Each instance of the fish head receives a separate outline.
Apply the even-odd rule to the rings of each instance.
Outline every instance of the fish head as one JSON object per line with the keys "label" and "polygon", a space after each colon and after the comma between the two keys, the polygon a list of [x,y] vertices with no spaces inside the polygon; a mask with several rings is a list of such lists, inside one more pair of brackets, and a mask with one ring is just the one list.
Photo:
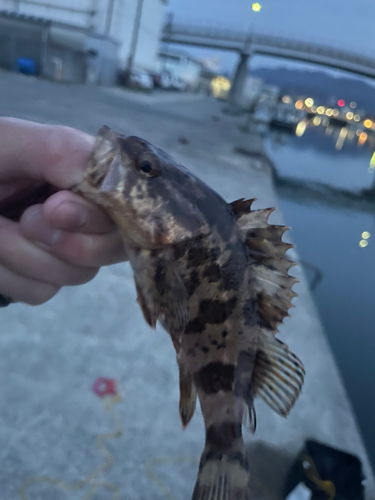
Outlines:
{"label": "fish head", "polygon": [[103,206],[119,227],[124,237],[143,248],[158,248],[179,243],[209,234],[210,227],[202,209],[209,188],[195,177],[185,168],[176,164],[164,151],[137,137],[118,134],[105,127],[100,130],[95,143],[90,163],[85,176],[86,189],[82,189],[83,193],[90,192],[90,199]]}

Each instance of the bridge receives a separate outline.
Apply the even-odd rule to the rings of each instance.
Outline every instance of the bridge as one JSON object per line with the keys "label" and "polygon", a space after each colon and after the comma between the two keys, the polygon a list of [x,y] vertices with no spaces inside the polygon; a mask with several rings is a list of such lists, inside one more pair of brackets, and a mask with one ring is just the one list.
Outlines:
{"label": "bridge", "polygon": [[240,54],[240,58],[233,81],[232,96],[235,100],[240,96],[246,75],[249,57],[256,54],[291,59],[325,66],[335,69],[343,70],[367,77],[375,78],[375,57],[364,56],[360,54],[341,49],[329,47],[322,44],[308,42],[276,36],[257,33],[238,32],[229,30],[205,27],[192,26],[168,22],[163,28],[161,40],[166,43],[195,46],[221,50],[234,51]]}

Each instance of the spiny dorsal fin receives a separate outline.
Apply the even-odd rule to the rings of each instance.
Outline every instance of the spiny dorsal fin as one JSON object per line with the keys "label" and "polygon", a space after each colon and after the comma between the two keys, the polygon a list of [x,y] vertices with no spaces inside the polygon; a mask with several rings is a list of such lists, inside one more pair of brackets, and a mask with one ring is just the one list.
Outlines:
{"label": "spiny dorsal fin", "polygon": [[252,204],[256,199],[256,198],[245,200],[247,199],[241,198],[230,203],[230,205],[237,218],[244,214],[249,212]]}
{"label": "spiny dorsal fin", "polygon": [[262,344],[256,355],[255,364],[253,372],[253,385],[255,394],[259,396],[277,413],[282,416],[286,417],[294,404],[301,390],[303,384],[305,371],[301,362],[294,354],[289,351],[287,346],[271,335],[265,334],[261,340]]}
{"label": "spiny dorsal fin", "polygon": [[237,218],[237,224],[244,241],[249,249],[249,253],[254,262],[252,266],[253,275],[252,286],[254,286],[257,293],[259,313],[265,329],[273,333],[277,333],[277,327],[288,314],[288,309],[292,307],[291,300],[296,294],[292,291],[292,287],[298,280],[288,275],[288,269],[296,264],[285,257],[285,252],[294,246],[282,241],[282,236],[288,228],[284,226],[272,225],[268,224],[269,215],[276,209],[272,208],[252,211],[250,207],[254,200],[248,200],[240,199],[230,204]]}

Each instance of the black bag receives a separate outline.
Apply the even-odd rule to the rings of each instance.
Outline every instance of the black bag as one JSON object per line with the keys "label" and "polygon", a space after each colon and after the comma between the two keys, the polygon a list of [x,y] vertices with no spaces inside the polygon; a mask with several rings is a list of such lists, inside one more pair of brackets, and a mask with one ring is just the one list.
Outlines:
{"label": "black bag", "polygon": [[312,493],[311,500],[364,500],[364,491],[362,482],[364,479],[360,460],[355,456],[349,453],[341,451],[320,443],[314,440],[307,440],[287,476],[284,491],[284,498],[286,498],[299,483],[303,482]]}

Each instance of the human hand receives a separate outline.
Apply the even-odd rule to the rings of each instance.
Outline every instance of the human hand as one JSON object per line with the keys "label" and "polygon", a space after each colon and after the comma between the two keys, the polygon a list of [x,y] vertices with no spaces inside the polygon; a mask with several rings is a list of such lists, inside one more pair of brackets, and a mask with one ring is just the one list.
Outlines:
{"label": "human hand", "polygon": [[[122,239],[115,225],[102,209],[67,190],[81,182],[94,142],[94,138],[80,131],[66,127],[44,125],[11,118],[0,118],[0,294],[10,297],[14,300],[34,305],[41,304],[53,297],[62,286],[83,284],[91,280],[102,266],[126,260]],[[18,220],[10,220],[14,207],[18,208],[23,205],[25,209]]]}

